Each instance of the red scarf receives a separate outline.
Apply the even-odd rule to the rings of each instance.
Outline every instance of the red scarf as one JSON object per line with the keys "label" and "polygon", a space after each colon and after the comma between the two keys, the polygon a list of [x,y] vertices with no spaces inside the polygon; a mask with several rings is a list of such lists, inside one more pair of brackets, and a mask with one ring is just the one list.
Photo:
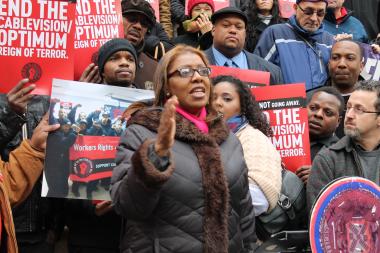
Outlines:
{"label": "red scarf", "polygon": [[177,112],[190,121],[195,124],[195,125],[202,133],[206,133],[206,135],[209,131],[208,124],[207,126],[206,120],[205,122],[207,112],[206,111],[205,107],[203,107],[199,116],[194,115],[187,112],[183,109],[178,106],[177,105],[176,110]]}

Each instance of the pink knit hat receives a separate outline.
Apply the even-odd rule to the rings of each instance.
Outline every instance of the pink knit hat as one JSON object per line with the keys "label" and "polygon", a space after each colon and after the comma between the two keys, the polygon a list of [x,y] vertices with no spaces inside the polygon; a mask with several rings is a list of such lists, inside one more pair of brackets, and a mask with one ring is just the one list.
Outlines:
{"label": "pink knit hat", "polygon": [[208,4],[211,7],[213,14],[215,10],[215,8],[213,0],[189,0],[188,3],[187,10],[188,8],[188,15],[191,15],[191,12],[194,7],[198,4],[204,3]]}

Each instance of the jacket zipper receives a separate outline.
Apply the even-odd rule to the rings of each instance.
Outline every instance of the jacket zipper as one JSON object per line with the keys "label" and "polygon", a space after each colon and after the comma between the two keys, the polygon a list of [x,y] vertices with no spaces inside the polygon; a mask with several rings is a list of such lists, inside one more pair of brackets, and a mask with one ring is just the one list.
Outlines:
{"label": "jacket zipper", "polygon": [[323,71],[323,65],[322,60],[321,51],[318,51],[319,64],[321,73],[321,74],[325,73]]}

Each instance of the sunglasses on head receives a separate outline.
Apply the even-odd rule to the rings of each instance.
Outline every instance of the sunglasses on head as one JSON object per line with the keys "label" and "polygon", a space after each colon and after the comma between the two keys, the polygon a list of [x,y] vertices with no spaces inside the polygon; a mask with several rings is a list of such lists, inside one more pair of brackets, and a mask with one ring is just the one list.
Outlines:
{"label": "sunglasses on head", "polygon": [[151,25],[147,18],[141,15],[128,13],[124,16],[129,22],[133,24],[140,23],[142,27],[147,28],[149,28]]}
{"label": "sunglasses on head", "polygon": [[305,15],[312,16],[315,12],[318,17],[324,17],[326,13],[325,10],[315,10],[311,8],[308,7],[308,8],[303,9],[301,6],[297,5],[300,10],[301,10]]}

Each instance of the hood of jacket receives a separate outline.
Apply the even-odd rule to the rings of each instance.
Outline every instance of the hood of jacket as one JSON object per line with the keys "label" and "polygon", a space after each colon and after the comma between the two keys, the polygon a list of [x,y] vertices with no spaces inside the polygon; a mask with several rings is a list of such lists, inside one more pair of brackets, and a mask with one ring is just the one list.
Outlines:
{"label": "hood of jacket", "polygon": [[324,25],[322,22],[321,25],[316,31],[312,32],[307,31],[301,27],[296,19],[296,16],[294,15],[289,18],[289,23],[295,32],[299,34],[303,37],[309,39],[313,39],[317,41],[318,41],[318,38],[323,35],[324,29]]}

